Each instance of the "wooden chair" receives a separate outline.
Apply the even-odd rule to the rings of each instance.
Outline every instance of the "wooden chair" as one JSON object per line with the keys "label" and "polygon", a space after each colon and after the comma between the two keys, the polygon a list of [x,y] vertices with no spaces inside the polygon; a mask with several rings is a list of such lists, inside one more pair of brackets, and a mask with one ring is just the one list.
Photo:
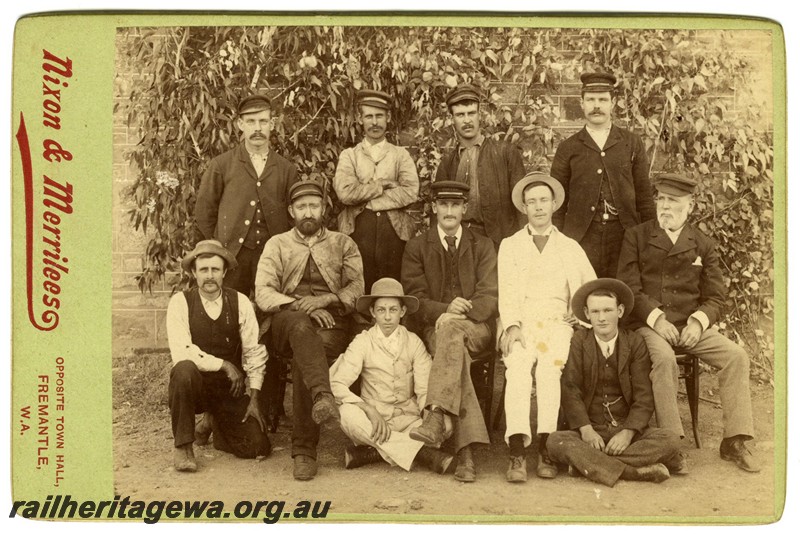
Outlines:
{"label": "wooden chair", "polygon": [[679,379],[684,379],[692,422],[692,429],[695,442],[696,448],[700,449],[702,447],[698,429],[700,386],[700,373],[699,358],[693,355],[684,352],[679,348],[675,348],[676,362],[679,368]]}
{"label": "wooden chair", "polygon": [[491,429],[492,417],[493,397],[497,352],[493,346],[477,354],[472,355],[470,370],[473,385],[483,413],[484,419],[487,429]]}

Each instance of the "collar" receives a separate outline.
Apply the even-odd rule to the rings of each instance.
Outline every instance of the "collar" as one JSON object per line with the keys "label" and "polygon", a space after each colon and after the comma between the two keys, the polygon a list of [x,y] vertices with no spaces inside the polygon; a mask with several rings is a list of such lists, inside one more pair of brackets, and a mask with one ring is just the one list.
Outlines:
{"label": "collar", "polygon": [[685,222],[683,226],[682,226],[678,229],[674,231],[664,229],[665,232],[673,244],[674,245],[677,241],[686,225]]}
{"label": "collar", "polygon": [[244,148],[250,158],[261,158],[265,160],[267,159],[270,153],[269,147],[265,152],[262,153],[256,152],[250,152],[244,144]]}
{"label": "collar", "polygon": [[326,229],[323,225],[317,234],[307,237],[302,234],[298,231],[296,227],[292,228],[293,235],[296,240],[309,246],[310,246],[319,241],[325,236]]}
{"label": "collar", "polygon": [[608,341],[604,341],[598,338],[597,335],[594,336],[599,346],[600,346],[602,355],[606,358],[608,358],[608,354],[607,347],[610,347],[610,353],[613,354],[619,334],[618,330],[617,333],[612,339]]}
{"label": "collar", "polygon": [[[447,243],[445,239],[446,234],[438,224],[436,226],[440,241],[447,251]],[[461,238],[463,233],[463,228],[460,224],[455,234],[456,240],[456,248],[458,248],[461,242]]]}
{"label": "collar", "polygon": [[458,151],[459,155],[465,150],[471,147],[475,146],[480,148],[486,137],[481,133],[476,136],[475,140],[468,145],[463,144],[459,138],[459,144]]}
{"label": "collar", "polygon": [[377,143],[370,143],[366,137],[362,141],[362,145],[365,150],[370,150],[383,149],[387,143],[387,139],[385,138],[381,141]]}
{"label": "collar", "polygon": [[222,290],[221,290],[218,296],[214,299],[208,299],[204,297],[202,293],[199,293],[201,300],[201,301],[204,306],[204,307],[208,305],[221,305],[222,303]]}
{"label": "collar", "polygon": [[534,235],[547,236],[551,235],[557,231],[554,225],[551,223],[549,227],[544,231],[540,233],[531,227],[530,223],[525,225],[529,235],[533,236]]}

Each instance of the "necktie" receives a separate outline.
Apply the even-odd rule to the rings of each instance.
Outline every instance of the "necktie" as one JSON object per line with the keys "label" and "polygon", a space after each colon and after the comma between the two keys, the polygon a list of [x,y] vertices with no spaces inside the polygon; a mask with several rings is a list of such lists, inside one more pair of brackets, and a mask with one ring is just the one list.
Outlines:
{"label": "necktie", "polygon": [[549,235],[543,235],[545,236],[540,235],[532,234],[533,241],[539,251],[542,252],[544,247],[548,240]]}
{"label": "necktie", "polygon": [[447,250],[450,256],[452,257],[456,255],[456,237],[454,236],[445,236],[444,238],[447,243],[448,247]]}
{"label": "necktie", "polygon": [[606,358],[610,358],[612,355],[612,349],[610,344],[606,344]]}

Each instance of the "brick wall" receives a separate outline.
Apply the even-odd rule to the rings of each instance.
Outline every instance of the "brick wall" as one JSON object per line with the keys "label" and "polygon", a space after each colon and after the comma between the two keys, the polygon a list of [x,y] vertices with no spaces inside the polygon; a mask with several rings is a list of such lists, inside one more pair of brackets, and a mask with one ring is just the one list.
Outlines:
{"label": "brick wall", "polygon": [[[134,231],[127,212],[130,207],[124,197],[125,188],[132,184],[137,174],[137,169],[126,161],[125,153],[135,149],[138,140],[136,128],[126,125],[126,107],[132,81],[141,76],[141,69],[127,62],[121,51],[125,36],[121,32],[117,37],[117,52],[114,100],[115,104],[113,137],[113,204],[114,219],[112,255],[112,334],[116,352],[132,349],[149,349],[166,347],[165,317],[166,308],[177,273],[170,273],[161,281],[154,285],[151,292],[141,292],[135,279],[143,267],[143,255],[149,236],[139,231]],[[561,74],[558,92],[549,95],[560,120],[555,129],[564,137],[579,129],[583,123],[579,99],[580,93],[579,73],[573,69],[565,69]],[[752,62],[760,69],[753,78],[765,97],[765,105],[771,106],[771,62],[762,59],[771,57],[770,34],[758,31],[741,31],[737,33],[736,47],[745,55],[762,60]],[[507,105],[514,111],[519,105],[521,84],[509,83],[504,85],[496,84],[496,88],[501,97],[500,105]],[[698,31],[692,36],[700,43],[709,43],[720,37],[718,31]],[[736,87],[726,98],[730,99],[729,110],[737,110],[739,106]],[[400,144],[413,143],[413,136],[401,136]],[[520,144],[524,150],[531,148],[525,138],[521,137]],[[562,53],[566,57],[576,52],[564,49]],[[657,158],[654,168],[659,167]],[[551,153],[554,147],[547,147]]]}

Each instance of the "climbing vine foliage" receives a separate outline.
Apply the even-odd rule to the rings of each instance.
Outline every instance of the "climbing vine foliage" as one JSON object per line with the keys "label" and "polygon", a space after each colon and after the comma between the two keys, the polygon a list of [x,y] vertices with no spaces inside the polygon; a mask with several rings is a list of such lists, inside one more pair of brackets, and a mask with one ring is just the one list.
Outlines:
{"label": "climbing vine foliage", "polygon": [[[547,170],[556,145],[581,125],[575,111],[581,71],[601,69],[613,72],[620,81],[614,120],[642,136],[653,161],[651,177],[663,171],[694,173],[701,183],[693,218],[702,230],[719,241],[728,294],[727,313],[720,330],[750,348],[758,375],[771,379],[773,350],[771,331],[773,308],[773,157],[769,98],[759,87],[758,65],[736,45],[736,33],[699,34],[688,30],[581,30],[512,28],[308,27],[192,27],[124,30],[118,41],[121,61],[133,73],[123,84],[128,103],[118,110],[139,133],[139,145],[127,155],[139,176],[128,192],[131,224],[149,236],[139,286],[144,291],[171,269],[198,238],[193,214],[200,177],[211,159],[239,142],[233,115],[239,98],[254,92],[267,94],[273,101],[275,120],[271,147],[294,162],[302,176],[330,184],[340,151],[361,141],[353,100],[357,89],[380,89],[394,96],[389,135],[393,142],[409,147],[416,160],[421,182],[420,200],[427,198],[429,183],[443,152],[455,144],[443,96],[459,82],[472,82],[486,92],[481,110],[484,132],[520,145],[528,168]],[[421,230],[427,222],[426,207],[421,200],[416,208]],[[333,193],[330,202],[333,214],[340,208]]]}

